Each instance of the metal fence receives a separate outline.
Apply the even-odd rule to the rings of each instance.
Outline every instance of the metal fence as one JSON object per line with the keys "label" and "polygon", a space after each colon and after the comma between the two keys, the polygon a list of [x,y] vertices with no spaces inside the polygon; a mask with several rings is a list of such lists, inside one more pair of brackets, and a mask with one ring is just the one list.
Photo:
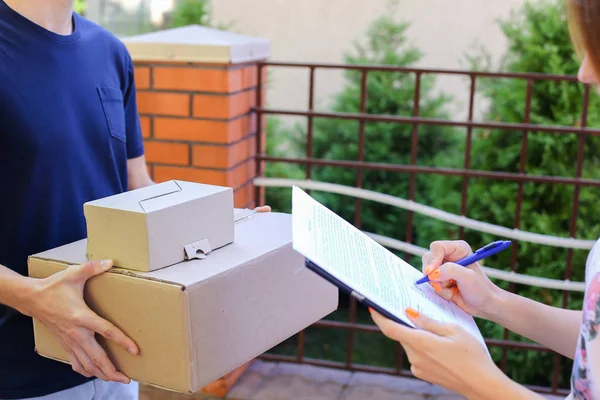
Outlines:
{"label": "metal fence", "polygon": [[[496,73],[404,68],[385,66],[366,66],[267,62],[259,65],[256,112],[258,117],[256,131],[261,133],[264,129],[262,116],[271,115],[307,117],[306,158],[275,157],[262,153],[257,154],[257,176],[263,176],[265,163],[270,162],[299,164],[306,167],[306,179],[311,180],[313,166],[330,166],[357,170],[356,188],[363,187],[363,170],[382,170],[409,173],[409,185],[408,200],[414,200],[416,179],[418,174],[437,174],[462,177],[461,215],[468,215],[467,195],[471,178],[484,178],[518,183],[514,229],[520,229],[524,185],[529,182],[537,183],[571,185],[574,189],[572,202],[571,221],[568,237],[575,238],[580,198],[580,188],[585,187],[600,187],[600,180],[582,178],[585,139],[589,136],[600,136],[600,130],[587,128],[590,87],[585,85],[580,126],[554,126],[534,124],[530,122],[534,82],[540,81],[577,82],[576,77],[548,75],[531,73]],[[526,84],[524,118],[522,123],[490,122],[474,121],[475,100],[477,84],[481,78],[523,80]],[[422,77],[429,74],[462,76],[470,79],[470,91],[467,120],[459,121],[420,117],[420,105]],[[527,174],[527,162],[528,134],[533,131],[557,135],[576,135],[578,146],[575,177]],[[367,85],[369,74],[375,71],[415,74],[414,102],[412,116],[380,115],[367,114]],[[508,130],[522,136],[519,171],[515,173],[471,169],[473,130],[479,128]],[[357,306],[355,299],[350,299],[349,321],[319,321],[314,327],[343,330],[348,332],[346,362],[336,362],[307,358],[304,351],[305,339],[303,331],[297,337],[296,356],[286,356],[269,354],[263,355],[265,359],[297,362],[356,371],[375,372],[406,376],[412,375],[398,354],[396,368],[385,368],[355,364],[353,360],[354,337],[356,332],[378,332],[375,326],[355,323]],[[315,71],[324,69],[355,70],[361,73],[360,112],[356,113],[315,112]],[[417,165],[418,151],[419,127],[432,125],[461,127],[466,129],[466,143],[463,168],[440,168]],[[386,122],[412,125],[410,164],[404,165],[365,162],[365,124],[371,122]],[[307,109],[302,111],[264,108],[262,72],[264,67],[272,68],[305,68],[309,78]],[[358,160],[333,160],[317,159],[313,157],[314,118],[344,119],[358,121],[357,139],[359,147]],[[503,348],[501,367],[506,372],[508,350],[546,352],[550,350],[536,344],[509,340],[506,329],[503,339],[487,339],[488,345]],[[542,393],[567,394],[566,389],[558,386],[563,358],[556,354],[554,370],[550,371],[552,383],[551,387],[531,387]],[[564,279],[568,281],[572,278],[573,249],[569,248],[565,262]],[[410,244],[413,234],[413,213],[409,211],[406,229],[406,242]],[[354,222],[358,227],[361,223],[361,199],[356,199]],[[512,248],[511,271],[516,271],[518,241]],[[569,296],[569,291],[562,291],[562,306],[566,307]],[[263,149],[262,136],[256,134],[257,149]],[[256,191],[257,204],[264,189],[257,184]],[[464,238],[464,228],[460,226],[459,237]]]}

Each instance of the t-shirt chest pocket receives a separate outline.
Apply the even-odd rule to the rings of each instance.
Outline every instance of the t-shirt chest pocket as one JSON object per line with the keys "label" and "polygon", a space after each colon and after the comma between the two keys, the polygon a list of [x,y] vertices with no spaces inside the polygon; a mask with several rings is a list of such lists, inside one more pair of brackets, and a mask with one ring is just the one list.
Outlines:
{"label": "t-shirt chest pocket", "polygon": [[126,127],[123,94],[119,89],[103,87],[98,87],[98,92],[110,135],[114,138],[126,143]]}

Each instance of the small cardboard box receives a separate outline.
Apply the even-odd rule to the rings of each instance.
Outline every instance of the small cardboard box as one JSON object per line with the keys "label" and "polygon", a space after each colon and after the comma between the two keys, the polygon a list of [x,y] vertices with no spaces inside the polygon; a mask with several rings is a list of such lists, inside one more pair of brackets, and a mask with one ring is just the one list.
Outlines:
{"label": "small cardboard box", "polygon": [[[304,258],[292,248],[291,216],[287,214],[267,213],[254,215],[235,224],[236,241],[211,253],[203,260],[194,259],[148,273],[113,268],[108,272],[88,280],[84,295],[91,309],[120,328],[138,344],[141,355],[131,355],[114,343],[98,338],[117,368],[134,380],[180,393],[192,393],[248,362],[334,311],[338,304],[338,290],[304,266]],[[31,256],[29,260],[29,276],[37,278],[44,278],[71,265],[85,262],[86,240],[77,242]],[[46,327],[34,319],[35,350],[43,356],[64,362],[68,361],[59,343]]]}
{"label": "small cardboard box", "polygon": [[115,265],[122,268],[146,272],[152,271],[195,257],[201,258],[210,252],[234,241],[234,200],[232,188],[173,180],[85,203],[84,210],[87,226],[87,258],[92,259],[113,259]]}

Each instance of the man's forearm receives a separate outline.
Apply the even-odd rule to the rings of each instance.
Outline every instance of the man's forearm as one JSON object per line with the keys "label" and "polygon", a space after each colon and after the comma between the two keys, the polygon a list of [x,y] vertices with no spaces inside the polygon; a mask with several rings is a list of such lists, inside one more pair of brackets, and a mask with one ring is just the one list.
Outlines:
{"label": "man's forearm", "polygon": [[493,321],[518,334],[547,347],[567,357],[573,359],[576,349],[582,317],[581,311],[567,310],[550,306],[504,291],[500,295],[496,307],[485,318]]}
{"label": "man's forearm", "polygon": [[10,307],[19,311],[23,312],[27,298],[31,289],[31,279],[21,275],[11,270],[4,266],[0,265],[0,304]]}

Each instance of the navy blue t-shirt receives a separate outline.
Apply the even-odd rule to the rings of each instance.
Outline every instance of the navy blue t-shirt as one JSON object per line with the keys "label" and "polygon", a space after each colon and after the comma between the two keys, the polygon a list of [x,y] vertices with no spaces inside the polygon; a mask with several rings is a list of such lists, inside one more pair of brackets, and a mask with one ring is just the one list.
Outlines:
{"label": "navy blue t-shirt", "polygon": [[[0,263],[22,275],[27,275],[27,257],[32,254],[85,238],[86,228],[83,212],[83,202],[127,191],[127,160],[144,154],[135,94],[132,61],[123,44],[110,33],[80,16],[73,14],[74,30],[71,35],[58,35],[43,28],[17,13],[0,0]],[[0,306],[0,399],[11,399],[44,395],[81,384],[88,379],[72,371],[69,365],[50,360],[36,354],[34,348],[32,320],[5,306]]]}

